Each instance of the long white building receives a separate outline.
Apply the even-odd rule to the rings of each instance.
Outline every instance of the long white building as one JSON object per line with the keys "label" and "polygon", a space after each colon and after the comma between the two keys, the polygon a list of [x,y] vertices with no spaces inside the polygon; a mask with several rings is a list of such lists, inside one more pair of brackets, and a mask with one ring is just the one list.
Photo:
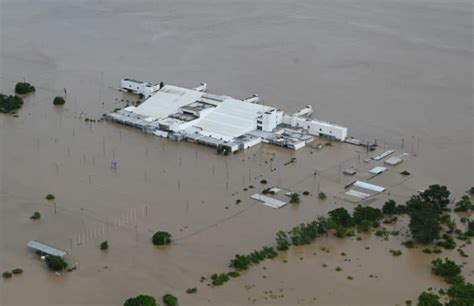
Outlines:
{"label": "long white building", "polygon": [[139,128],[147,132],[163,137],[168,137],[175,140],[185,140],[217,147],[219,151],[226,153],[248,148],[261,142],[270,143],[294,149],[299,149],[313,140],[313,136],[320,136],[342,141],[347,137],[347,128],[326,122],[310,118],[313,109],[309,105],[295,114],[287,114],[276,108],[259,104],[259,96],[254,96],[244,100],[236,99],[228,96],[206,93],[207,84],[203,83],[198,87],[189,89],[171,85],[165,85],[160,89],[152,91],[147,99],[137,107],[129,106],[105,115],[107,119]]}

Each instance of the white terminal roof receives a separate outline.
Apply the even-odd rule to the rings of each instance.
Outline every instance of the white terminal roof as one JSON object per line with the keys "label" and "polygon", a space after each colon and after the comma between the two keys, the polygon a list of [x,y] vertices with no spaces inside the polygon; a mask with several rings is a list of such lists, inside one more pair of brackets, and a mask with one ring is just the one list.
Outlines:
{"label": "white terminal roof", "polygon": [[198,100],[204,93],[202,92],[170,85],[165,85],[162,89],[158,91],[152,96],[136,108],[132,112],[142,115],[159,119],[164,118],[172,114],[177,112],[180,107],[190,104]]}
{"label": "white terminal roof", "polygon": [[63,257],[68,254],[68,253],[64,251],[48,245],[43,243],[36,240],[31,240],[33,241],[28,242],[27,246],[35,250],[40,251],[47,254],[55,256]]}
{"label": "white terminal roof", "polygon": [[233,138],[240,136],[256,129],[256,118],[262,113],[273,108],[230,98],[225,100],[220,104],[211,112],[202,118],[195,126],[202,129],[201,134],[224,140],[230,140]]}

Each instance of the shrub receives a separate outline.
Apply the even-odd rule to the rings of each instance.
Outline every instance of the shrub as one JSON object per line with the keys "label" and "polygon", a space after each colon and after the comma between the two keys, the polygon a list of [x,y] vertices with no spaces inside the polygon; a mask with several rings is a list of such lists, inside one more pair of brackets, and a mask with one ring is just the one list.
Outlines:
{"label": "shrub", "polygon": [[172,236],[170,233],[163,231],[157,231],[153,236],[152,241],[154,245],[158,245],[159,246],[163,245],[167,245],[171,243],[172,241]]}
{"label": "shrub", "polygon": [[265,179],[263,179],[259,182],[262,184],[267,184],[267,180]]}
{"label": "shrub", "polygon": [[21,108],[23,104],[23,100],[19,97],[15,96],[9,96],[1,94],[0,95],[0,113],[12,113]]}
{"label": "shrub", "polygon": [[41,218],[41,214],[38,212],[34,212],[34,213],[30,218],[30,219],[35,220],[37,220]]}
{"label": "shrub", "polygon": [[54,200],[55,198],[56,197],[52,194],[48,194],[45,198],[47,200]]}
{"label": "shrub", "polygon": [[402,255],[402,251],[400,250],[390,250],[390,252],[392,255],[398,257],[396,256],[400,256]]}
{"label": "shrub", "polygon": [[188,288],[186,291],[187,294],[192,294],[197,292],[197,288],[195,287],[193,288]]}
{"label": "shrub", "polygon": [[212,285],[217,286],[223,285],[225,282],[229,281],[229,277],[226,273],[222,273],[220,274],[214,274],[211,276],[212,284]]}
{"label": "shrub", "polygon": [[308,191],[303,191],[302,195],[303,194],[305,196],[311,195],[310,194],[310,192]]}
{"label": "shrub", "polygon": [[125,303],[124,302],[124,306],[158,306],[154,297],[146,295],[140,295],[135,297],[127,299]]}
{"label": "shrub", "polygon": [[445,281],[451,284],[456,283],[456,282],[461,280],[462,279],[461,272],[461,266],[457,265],[455,262],[450,260],[446,258],[444,262],[440,259],[439,258],[437,259],[432,261],[432,271],[435,275],[443,277]]}
{"label": "shrub", "polygon": [[45,261],[49,269],[55,271],[59,271],[64,269],[67,268],[68,265],[61,257],[52,255],[47,255],[45,259]]}
{"label": "shrub", "polygon": [[367,206],[364,207],[360,205],[359,205],[354,209],[353,216],[353,217],[355,224],[360,224],[363,220],[367,220],[373,223],[378,221],[382,219],[383,217],[382,211],[380,209]]}
{"label": "shrub", "polygon": [[431,249],[427,248],[426,247],[423,251],[423,253],[428,254],[432,254],[433,253]]}
{"label": "shrub", "polygon": [[31,92],[35,92],[35,87],[29,83],[25,82],[20,82],[16,84],[15,89],[15,93],[18,94],[26,94]]}
{"label": "shrub", "polygon": [[471,283],[459,282],[452,285],[447,291],[447,293],[450,298],[450,300],[447,306],[455,306],[474,305],[474,285]]}
{"label": "shrub", "polygon": [[446,249],[453,249],[456,247],[456,243],[452,237],[448,235],[444,235],[443,237],[444,239],[443,241],[439,241],[437,244],[437,245],[442,247]]}
{"label": "shrub", "polygon": [[326,195],[324,192],[319,192],[318,197],[321,201],[322,200],[326,199],[327,196]]}
{"label": "shrub", "polygon": [[413,240],[409,240],[407,241],[406,241],[402,243],[405,247],[409,248],[413,248],[415,245],[414,241]]}
{"label": "shrub", "polygon": [[11,273],[14,274],[19,275],[17,274],[22,274],[23,272],[24,271],[20,268],[17,268],[13,269]]}
{"label": "shrub", "polygon": [[178,304],[178,299],[174,296],[170,294],[165,294],[162,298],[165,305],[168,306],[177,306]]}
{"label": "shrub", "polygon": [[53,105],[64,105],[66,101],[65,100],[64,98],[60,96],[56,96],[53,101]]}
{"label": "shrub", "polygon": [[396,202],[394,200],[390,200],[386,202],[385,202],[382,208],[382,212],[385,214],[395,214],[397,213]]}
{"label": "shrub", "polygon": [[227,275],[233,278],[239,277],[240,275],[240,273],[236,271],[231,271],[227,273]]}
{"label": "shrub", "polygon": [[2,275],[3,278],[6,279],[10,278],[12,277],[12,273],[11,273],[7,271],[8,272],[3,272]]}
{"label": "shrub", "polygon": [[471,201],[469,197],[470,196],[464,195],[461,199],[461,200],[456,203],[455,206],[454,211],[457,212],[466,212],[470,210],[474,209],[474,206]]}
{"label": "shrub", "polygon": [[280,230],[277,234],[276,240],[277,244],[277,249],[281,251],[286,250],[288,250],[290,244],[288,238],[288,234],[287,236],[286,232]]}
{"label": "shrub", "polygon": [[411,175],[409,174],[411,173],[405,170],[399,173],[402,175],[405,176]]}
{"label": "shrub", "polygon": [[109,248],[108,241],[103,241],[100,245],[100,249],[103,250],[107,250]]}
{"label": "shrub", "polygon": [[418,298],[418,306],[442,306],[442,304],[439,300],[439,296],[435,294],[431,293],[423,292]]}
{"label": "shrub", "polygon": [[296,204],[300,203],[300,197],[298,193],[292,193],[290,197],[290,203],[292,203]]}

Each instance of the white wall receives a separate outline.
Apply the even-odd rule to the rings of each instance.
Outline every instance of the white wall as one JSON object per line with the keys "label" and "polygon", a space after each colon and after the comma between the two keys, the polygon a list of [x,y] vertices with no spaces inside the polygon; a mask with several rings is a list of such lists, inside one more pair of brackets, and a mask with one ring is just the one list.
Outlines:
{"label": "white wall", "polygon": [[320,135],[332,137],[343,142],[347,136],[347,128],[326,122],[304,118],[299,117],[292,115],[285,115],[283,118],[283,123],[289,124],[293,127],[299,127],[308,130],[309,134],[320,136]]}

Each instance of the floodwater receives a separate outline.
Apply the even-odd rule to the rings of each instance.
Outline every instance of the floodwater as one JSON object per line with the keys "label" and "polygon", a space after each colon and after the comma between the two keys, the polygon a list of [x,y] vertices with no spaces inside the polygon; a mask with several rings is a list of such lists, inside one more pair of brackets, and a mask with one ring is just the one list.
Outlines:
{"label": "floodwater", "polygon": [[[275,260],[265,262],[219,288],[209,288],[198,279],[226,270],[232,256],[273,244],[275,232],[315,218],[338,206],[352,208],[356,204],[343,200],[343,187],[353,179],[340,175],[340,169],[357,166],[359,178],[368,179],[367,171],[378,163],[363,163],[368,154],[361,148],[337,144],[318,150],[306,148],[296,152],[264,145],[227,157],[216,155],[213,149],[187,143],[177,143],[146,135],[136,130],[105,122],[85,122],[86,118],[98,119],[104,113],[132,102],[137,98],[114,90],[124,76],[191,87],[207,81],[210,92],[243,98],[258,92],[266,103],[293,112],[310,103],[316,109],[316,117],[346,125],[353,136],[377,141],[381,148],[370,156],[390,148],[410,154],[404,163],[371,180],[389,189],[370,204],[379,208],[388,197],[402,202],[432,182],[446,184],[457,198],[474,183],[473,174],[472,5],[470,1],[419,0],[411,1],[210,1],[46,1],[2,0],[0,4],[0,92],[11,94],[15,83],[25,79],[37,87],[37,92],[27,97],[17,117],[0,115],[0,271],[23,267],[25,274],[0,283],[1,305],[121,305],[126,298],[143,293],[158,297],[169,292],[178,295],[181,305],[400,305],[430,287],[440,288],[446,285],[430,274],[430,261],[437,256],[399,246],[406,236],[406,219],[395,225],[403,237],[350,239],[322,238],[308,247],[295,248]],[[78,269],[61,276],[48,272],[38,258],[24,247],[33,238],[71,251],[69,262]],[[263,187],[259,181],[265,177],[270,185],[297,192],[310,191],[313,195],[301,198],[303,203],[273,210],[248,198]],[[157,249],[149,243],[154,231],[162,229],[171,232],[176,240],[169,248]],[[473,282],[474,264],[472,258],[462,259],[455,250],[439,254],[465,262],[464,275]],[[52,107],[53,96],[63,95],[66,88],[67,102],[63,108]],[[107,239],[111,248],[104,254],[97,245]],[[34,222],[28,220],[34,211],[42,213],[42,219]],[[323,202],[314,195],[319,189],[329,195]],[[393,258],[388,249],[401,249],[404,255]],[[54,204],[43,199],[49,192],[57,196]],[[199,288],[195,296],[184,293],[190,286]],[[397,173],[406,169],[413,175],[405,179]],[[117,170],[110,169],[113,159],[120,161]],[[465,248],[466,253],[474,254],[472,245]],[[284,165],[294,156],[297,163]]]}

